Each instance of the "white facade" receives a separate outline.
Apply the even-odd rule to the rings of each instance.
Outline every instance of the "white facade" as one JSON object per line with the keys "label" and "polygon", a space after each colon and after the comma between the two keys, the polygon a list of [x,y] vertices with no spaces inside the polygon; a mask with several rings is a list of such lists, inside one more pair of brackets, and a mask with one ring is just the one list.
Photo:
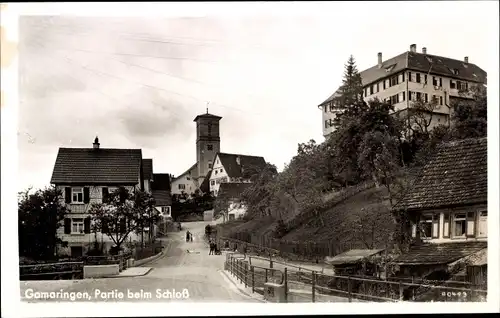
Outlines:
{"label": "white facade", "polygon": [[228,216],[228,221],[229,221],[241,218],[246,214],[247,208],[243,204],[235,202],[231,202],[229,205],[227,214]]}
{"label": "white facade", "polygon": [[487,219],[487,205],[478,205],[478,206],[441,210],[421,212],[419,216],[419,227],[415,222],[412,226],[412,236],[417,237],[417,228],[420,233],[420,237],[424,242],[435,243],[460,242],[463,241],[487,241],[487,234],[488,230]]}
{"label": "white facade", "polygon": [[[89,190],[89,203],[83,203],[84,195],[82,186],[57,185],[57,189],[61,190],[63,194],[62,203],[67,205],[70,211],[65,217],[71,219],[71,234],[65,234],[64,229],[64,225],[57,229],[57,234],[62,240],[68,242],[68,248],[58,248],[59,255],[71,255],[72,248],[81,248],[83,254],[90,248],[95,241],[104,245],[105,250],[109,249],[114,243],[110,237],[100,232],[95,233],[91,231],[88,233],[84,233],[84,220],[91,215],[88,212],[93,203],[102,203],[102,190],[103,186],[86,186]],[[66,187],[71,187],[71,198],[72,202],[68,204],[65,203],[64,195]],[[141,236],[131,232],[127,237],[126,241],[132,242],[141,240]],[[129,192],[134,192],[136,188],[139,189],[139,185],[135,186],[124,186]],[[110,194],[119,187],[106,187]],[[147,238],[148,234],[144,233],[144,237]]]}
{"label": "white facade", "polygon": [[175,194],[179,195],[185,193],[188,195],[192,195],[198,187],[198,184],[196,180],[195,181],[197,167],[196,164],[187,171],[178,177],[171,181],[171,194]]}
{"label": "white facade", "polygon": [[213,169],[210,178],[209,187],[210,185],[210,192],[216,197],[219,193],[219,188],[222,183],[248,183],[252,182],[248,179],[229,177],[226,170],[221,161],[218,155],[214,158]]}

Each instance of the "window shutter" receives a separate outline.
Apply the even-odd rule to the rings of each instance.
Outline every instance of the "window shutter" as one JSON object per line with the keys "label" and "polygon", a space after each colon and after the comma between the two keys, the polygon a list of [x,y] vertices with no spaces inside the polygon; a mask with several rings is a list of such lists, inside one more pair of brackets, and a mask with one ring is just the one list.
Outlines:
{"label": "window shutter", "polygon": [[70,202],[71,204],[71,187],[65,187],[65,203],[69,204]]}
{"label": "window shutter", "polygon": [[90,232],[91,219],[90,217],[86,217],[84,220],[84,232],[85,234],[89,234]]}
{"label": "window shutter", "polygon": [[69,218],[65,218],[64,221],[64,233],[66,234],[70,234],[71,232],[71,219]]}
{"label": "window shutter", "polygon": [[449,238],[450,236],[450,215],[447,211],[446,213],[444,213],[443,231],[443,237],[445,238]]}
{"label": "window shutter", "polygon": [[84,203],[89,203],[90,199],[89,187],[88,189],[88,187],[84,187],[83,189],[84,193]]}
{"label": "window shutter", "polygon": [[468,212],[467,215],[466,235],[468,237],[474,237],[475,235],[475,212]]}
{"label": "window shutter", "polygon": [[440,216],[439,214],[435,214],[433,215],[432,226],[432,238],[439,238],[439,224]]}
{"label": "window shutter", "polygon": [[107,203],[108,202],[109,194],[109,189],[107,187],[103,187],[102,190],[102,201],[103,203]]}

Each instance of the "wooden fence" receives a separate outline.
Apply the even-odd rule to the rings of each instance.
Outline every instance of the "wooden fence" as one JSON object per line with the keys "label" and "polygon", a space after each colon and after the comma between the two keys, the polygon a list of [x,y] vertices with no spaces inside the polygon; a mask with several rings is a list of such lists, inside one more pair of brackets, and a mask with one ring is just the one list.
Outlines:
{"label": "wooden fence", "polygon": [[[487,292],[472,285],[460,288],[427,284],[418,284],[409,282],[347,276],[328,275],[298,266],[287,266],[283,269],[272,268],[272,262],[269,267],[258,266],[252,265],[246,254],[238,253],[226,253],[225,269],[244,285],[251,288],[254,293],[264,294],[264,283],[269,282],[283,284],[286,292],[286,300],[291,295],[303,297],[305,301],[315,302],[320,298],[324,300],[329,298],[338,297],[346,298],[348,302],[357,301],[382,302],[413,301],[445,301],[449,302],[486,301]],[[417,295],[407,292],[417,290],[426,290],[422,295]]]}

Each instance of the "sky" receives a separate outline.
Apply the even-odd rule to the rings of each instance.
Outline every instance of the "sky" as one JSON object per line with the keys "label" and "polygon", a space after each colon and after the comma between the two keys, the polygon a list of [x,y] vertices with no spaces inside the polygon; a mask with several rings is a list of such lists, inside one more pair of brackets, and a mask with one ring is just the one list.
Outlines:
{"label": "sky", "polygon": [[103,148],[141,148],[144,158],[153,158],[154,172],[179,175],[195,163],[195,116],[206,112],[207,102],[210,113],[223,117],[220,126],[222,152],[262,156],[280,169],[296,154],[298,143],[314,140],[323,142],[321,113],[317,106],[337,89],[341,82],[345,62],[352,53],[360,71],[377,64],[377,52],[382,52],[384,60],[408,50],[411,44],[416,44],[419,52],[425,45],[428,53],[463,60],[464,56],[488,72],[492,72],[490,45],[499,43],[491,35],[491,12],[481,9],[481,3],[455,2],[451,5],[445,2],[358,2],[328,4],[328,9],[315,14],[306,10],[301,14],[281,14],[277,11],[262,10],[254,14],[236,15],[222,12],[205,16],[154,17],[24,16],[19,18],[19,112],[18,135],[19,163],[19,190],[32,186],[38,188],[48,186],[59,147],[91,147],[96,134]]}

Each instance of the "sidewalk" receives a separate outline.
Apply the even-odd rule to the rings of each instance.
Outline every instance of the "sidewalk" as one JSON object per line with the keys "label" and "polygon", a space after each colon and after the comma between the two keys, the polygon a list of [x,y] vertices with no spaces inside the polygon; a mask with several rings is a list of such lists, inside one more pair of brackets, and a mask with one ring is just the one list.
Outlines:
{"label": "sidewalk", "polygon": [[124,270],[117,275],[112,277],[129,277],[144,276],[148,274],[152,269],[151,267],[131,267]]}
{"label": "sidewalk", "polygon": [[252,288],[250,287],[245,287],[245,285],[237,280],[237,278],[231,275],[228,271],[224,270],[220,270],[219,272],[220,272],[224,279],[230,286],[230,288],[238,293],[250,298],[251,298],[264,303],[268,303],[263,298],[263,296],[257,293],[252,293]]}

